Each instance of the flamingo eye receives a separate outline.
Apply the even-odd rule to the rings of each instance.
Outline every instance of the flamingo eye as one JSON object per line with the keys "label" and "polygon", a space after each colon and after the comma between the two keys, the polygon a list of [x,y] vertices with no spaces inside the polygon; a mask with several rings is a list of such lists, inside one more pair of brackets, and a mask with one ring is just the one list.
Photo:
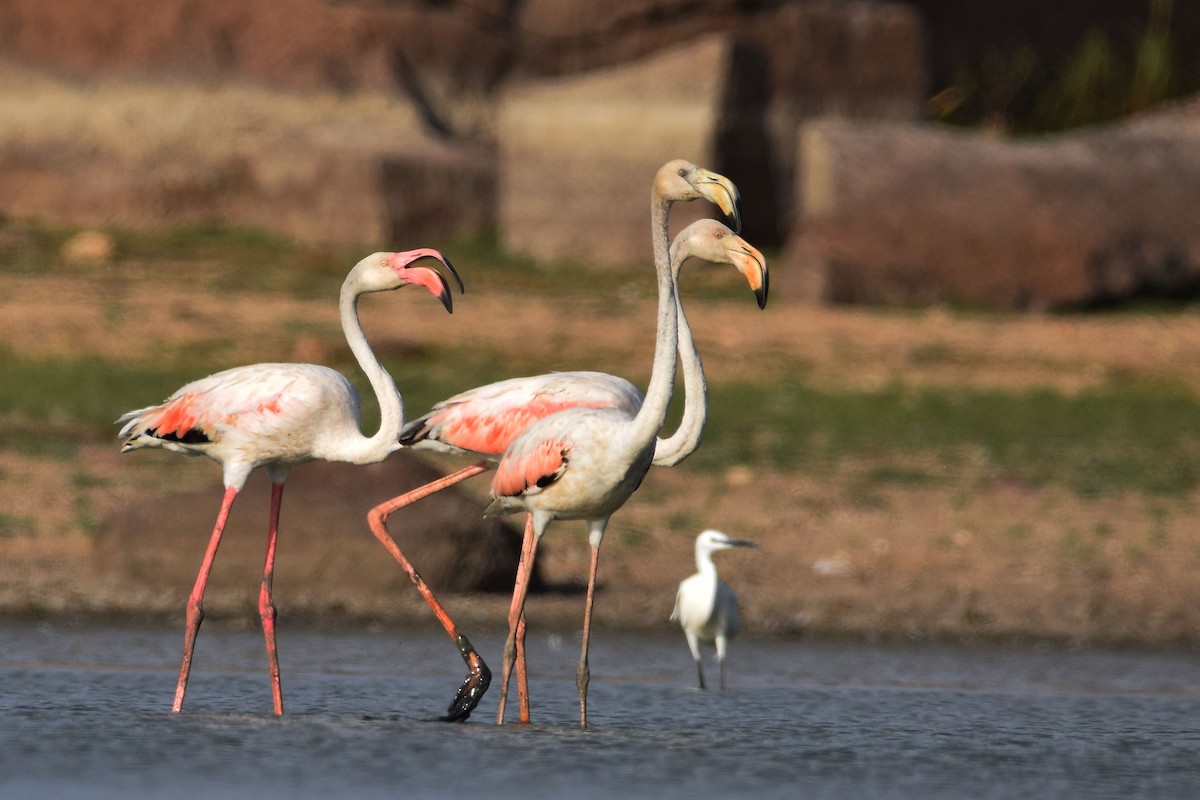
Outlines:
{"label": "flamingo eye", "polygon": [[687,169],[685,168],[679,168],[678,173],[679,177],[686,178],[687,174]]}

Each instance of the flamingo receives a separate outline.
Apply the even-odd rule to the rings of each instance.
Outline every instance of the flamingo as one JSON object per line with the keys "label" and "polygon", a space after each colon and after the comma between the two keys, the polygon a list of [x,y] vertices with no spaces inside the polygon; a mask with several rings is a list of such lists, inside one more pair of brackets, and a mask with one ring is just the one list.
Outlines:
{"label": "flamingo", "polygon": [[[428,495],[492,468],[513,438],[531,422],[570,407],[616,407],[634,414],[642,403],[642,393],[627,380],[600,372],[576,371],[514,378],[469,390],[436,404],[427,414],[405,425],[400,441],[406,446],[472,456],[478,462],[373,508],[367,518],[372,531],[394,557],[407,563],[385,526],[390,514]],[[668,213],[673,202],[705,198],[718,205],[737,229],[741,221],[741,201],[736,186],[727,178],[679,158],[659,168],[652,186],[652,214],[656,261],[667,262],[669,241]],[[680,321],[678,346],[683,360],[687,404],[677,433],[657,443],[655,463],[673,467],[697,447],[703,429],[706,406],[706,389],[702,365],[681,307],[677,305]],[[521,699],[522,722],[529,721],[522,646],[518,653],[517,668]],[[427,600],[447,631],[456,630],[444,608],[427,594]],[[753,283],[761,309],[767,300],[766,271]],[[411,569],[408,575],[420,588],[425,585]],[[677,280],[682,260],[674,269],[673,279]]]}
{"label": "flamingo", "polygon": [[[656,434],[664,422],[675,378],[679,315],[671,269],[657,269],[659,290],[658,331],[650,382],[643,403],[635,414],[620,408],[572,408],[555,413],[529,425],[509,444],[495,470],[491,487],[493,500],[485,513],[496,515],[524,510],[528,517],[509,619],[509,636],[505,646],[499,722],[503,723],[503,704],[511,670],[515,662],[526,594],[539,541],[553,520],[584,520],[588,526],[591,555],[580,660],[577,670],[581,728],[587,727],[588,650],[600,545],[610,516],[633,495],[653,462],[658,442]],[[766,265],[761,253],[716,220],[702,220],[689,226],[677,237],[670,260],[680,263],[691,257],[735,264],[756,290],[766,290]]]}
{"label": "flamingo", "polygon": [[276,608],[271,594],[279,515],[284,484],[291,466],[316,459],[362,464],[381,462],[400,447],[397,438],[404,423],[404,404],[395,383],[373,354],[358,319],[357,304],[362,294],[391,290],[410,284],[426,288],[452,313],[452,297],[444,277],[432,268],[411,265],[422,258],[435,258],[450,270],[462,291],[462,283],[448,259],[435,249],[422,248],[404,252],[372,254],[355,264],[340,289],[340,312],[342,327],[350,347],[378,399],[381,416],[379,431],[368,437],[360,431],[360,397],[349,381],[340,373],[319,365],[270,363],[232,368],[186,384],[161,404],[131,411],[118,418],[123,453],[145,448],[159,448],[191,456],[205,455],[222,465],[225,491],[217,519],[187,604],[184,649],[172,712],[182,712],[197,634],[203,618],[203,595],[231,506],[255,467],[263,467],[273,485],[264,571],[258,604],[267,649],[275,715],[284,713],[275,634]]}
{"label": "flamingo", "polygon": [[695,542],[695,558],[697,573],[682,581],[678,588],[675,605],[670,619],[680,624],[697,667],[700,690],[706,689],[703,667],[699,645],[700,641],[714,644],[719,665],[721,690],[725,689],[725,660],[728,641],[734,637],[739,625],[737,598],[731,588],[719,578],[712,557],[715,552],[736,547],[756,547],[757,543],[748,540],[734,539],[718,531],[709,529],[698,535]]}

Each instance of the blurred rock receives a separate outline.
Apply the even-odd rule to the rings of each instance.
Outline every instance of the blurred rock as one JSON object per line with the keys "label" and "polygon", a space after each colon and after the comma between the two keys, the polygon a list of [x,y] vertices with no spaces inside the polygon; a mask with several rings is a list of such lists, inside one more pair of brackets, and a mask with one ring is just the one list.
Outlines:
{"label": "blurred rock", "polygon": [[[726,174],[738,184],[746,209],[744,236],[762,246],[781,244],[792,226],[796,132],[801,121],[825,115],[913,121],[921,112],[925,80],[921,57],[921,22],[913,10],[894,4],[811,2],[741,16],[722,33],[709,35],[616,66],[513,85],[502,97],[498,125],[501,177],[498,215],[504,242],[508,248],[542,259],[574,259],[601,264],[649,260],[647,196],[654,171],[671,158],[686,158]],[[551,14],[541,23],[565,37],[569,29],[584,41],[627,18],[623,6],[606,14]],[[697,203],[676,205],[671,212],[679,227],[716,210]]]}
{"label": "blurred rock", "polygon": [[[674,158],[685,158],[707,166],[713,165],[712,134],[719,117],[718,103],[724,88],[731,45],[725,37],[711,37],[634,64],[513,88],[502,101],[499,125],[501,176],[499,203],[500,228],[506,248],[543,260],[569,259],[598,264],[647,261],[651,258],[649,207],[651,181],[659,166]],[[677,204],[672,212],[678,224],[720,212],[710,205],[698,203]]]}
{"label": "blurred rock", "polygon": [[63,243],[60,250],[60,255],[67,264],[105,264],[111,261],[115,253],[115,240],[109,235],[99,231],[89,230],[80,232],[72,236]]}
{"label": "blurred rock", "polygon": [[[350,605],[416,591],[407,576],[372,534],[365,518],[371,507],[444,474],[404,451],[381,464],[362,467],[317,461],[295,467],[284,491],[276,565],[276,597],[311,595],[337,598]],[[391,515],[387,527],[404,553],[434,592],[511,592],[520,551],[520,535],[501,520],[483,517],[484,500],[454,486]],[[95,546],[95,567],[107,573],[123,576],[133,586],[186,596],[194,581],[220,502],[220,481],[214,480],[212,490],[154,494],[152,487],[140,501],[117,511],[100,523]],[[235,590],[256,596],[261,581],[270,491],[265,477],[258,470],[233,506],[210,582],[213,591]]]}
{"label": "blurred rock", "polygon": [[[115,0],[97,15],[74,0],[50,4],[0,0],[4,71],[17,68],[85,80],[89,91],[56,97],[51,81],[0,120],[0,214],[86,225],[248,225],[311,242],[390,244],[394,240],[450,238],[500,227],[503,240],[517,251],[545,258],[593,257],[600,263],[648,258],[646,196],[653,171],[670,158],[688,157],[735,179],[747,205],[746,236],[763,247],[782,244],[792,224],[796,125],[820,113],[904,120],[919,114],[925,82],[920,19],[903,3],[810,0],[803,2],[540,0],[447,3],[436,0],[214,0]],[[676,213],[683,224],[708,213],[693,205]],[[125,83],[147,96],[138,105],[120,92]],[[610,235],[599,235],[596,223],[611,216]],[[252,88],[221,104],[232,87]],[[31,83],[21,74],[6,79],[13,84]],[[143,89],[170,89],[166,98]],[[29,116],[32,104],[49,111]]]}
{"label": "blurred rock", "polygon": [[1200,286],[1200,232],[1194,212],[1200,175],[1200,103],[1193,102],[1120,124],[1059,136],[1009,141],[986,134],[911,125],[823,121],[805,126],[797,158],[801,166],[797,189],[802,214],[781,269],[796,275],[796,289],[815,301],[912,304],[951,302],[999,308],[1046,309],[1089,306],[1139,295],[1193,294]]}

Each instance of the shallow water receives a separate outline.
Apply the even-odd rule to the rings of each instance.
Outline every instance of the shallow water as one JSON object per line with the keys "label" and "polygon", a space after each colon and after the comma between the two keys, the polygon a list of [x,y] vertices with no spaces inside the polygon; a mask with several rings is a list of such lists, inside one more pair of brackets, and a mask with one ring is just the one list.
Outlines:
{"label": "shallow water", "polygon": [[[1193,653],[1140,653],[1048,648],[885,647],[739,640],[731,650],[729,689],[700,693],[682,636],[624,636],[601,631],[594,637],[588,732],[578,731],[574,676],[577,642],[568,637],[529,635],[534,725],[496,727],[496,685],[465,725],[437,722],[464,672],[453,646],[440,632],[329,633],[280,629],[280,647],[287,715],[273,718],[260,634],[206,629],[201,633],[184,715],[169,714],[182,635],[178,630],[0,627],[0,798],[285,798],[350,797],[460,798],[474,792],[501,798],[977,798],[1037,796],[1052,798],[1200,797],[1200,664]],[[498,668],[499,638],[475,642]]]}

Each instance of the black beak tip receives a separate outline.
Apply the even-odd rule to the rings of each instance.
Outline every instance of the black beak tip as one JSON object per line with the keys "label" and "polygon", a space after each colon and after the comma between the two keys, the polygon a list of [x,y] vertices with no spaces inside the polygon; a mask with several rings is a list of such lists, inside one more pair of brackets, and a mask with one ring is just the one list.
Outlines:
{"label": "black beak tip", "polygon": [[443,262],[454,278],[458,286],[460,293],[461,294],[465,293],[465,287],[461,279],[449,258],[443,255]]}
{"label": "black beak tip", "polygon": [[445,278],[439,273],[437,273],[442,286],[442,290],[437,296],[444,306],[448,313],[453,313],[453,297]]}
{"label": "black beak tip", "polygon": [[763,282],[759,290],[755,292],[756,297],[760,310],[765,309],[767,304],[769,289],[769,273],[764,271],[763,276]]}

